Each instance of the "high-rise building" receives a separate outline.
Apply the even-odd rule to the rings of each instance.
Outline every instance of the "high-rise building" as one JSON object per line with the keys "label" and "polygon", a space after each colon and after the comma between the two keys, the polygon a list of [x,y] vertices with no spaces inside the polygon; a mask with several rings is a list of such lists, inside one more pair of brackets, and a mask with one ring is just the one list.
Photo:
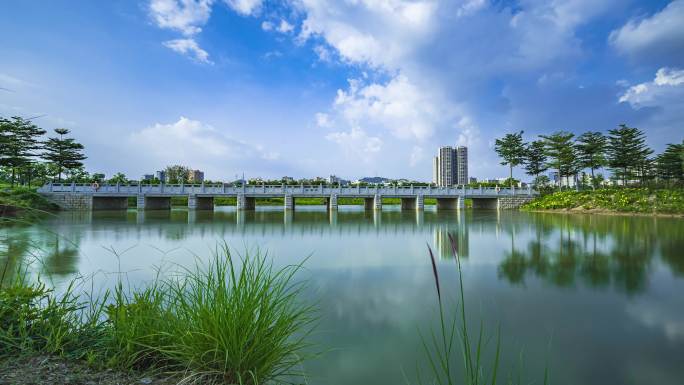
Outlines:
{"label": "high-rise building", "polygon": [[467,147],[463,146],[459,146],[455,148],[450,146],[439,147],[438,154],[433,160],[433,183],[442,186],[450,186],[468,183],[468,160]]}
{"label": "high-rise building", "polygon": [[188,179],[190,183],[202,183],[204,180],[204,172],[203,172],[199,170],[191,170],[188,175]]}
{"label": "high-rise building", "polygon": [[458,146],[455,151],[456,151],[456,184],[463,185],[468,184],[468,152],[467,147],[463,146]]}

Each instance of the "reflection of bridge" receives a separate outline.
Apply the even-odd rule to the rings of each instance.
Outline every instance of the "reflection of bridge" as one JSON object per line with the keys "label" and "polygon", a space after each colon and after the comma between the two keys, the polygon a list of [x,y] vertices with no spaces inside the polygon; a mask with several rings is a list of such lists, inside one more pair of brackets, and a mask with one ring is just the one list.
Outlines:
{"label": "reflection of bridge", "polygon": [[335,187],[302,185],[298,186],[284,185],[280,186],[254,185],[231,186],[226,184],[176,185],[149,185],[133,184],[121,185],[55,184],[49,183],[37,191],[66,209],[79,210],[107,210],[128,208],[128,197],[136,197],[137,209],[171,209],[171,197],[187,197],[189,209],[212,210],[214,205],[214,198],[219,197],[235,198],[239,210],[254,210],[258,198],[283,198],[285,210],[295,209],[296,198],[322,198],[329,209],[334,210],[338,207],[338,198],[363,198],[365,210],[382,209],[382,198],[400,198],[402,209],[424,209],[424,199],[436,199],[438,209],[463,209],[465,199],[473,199],[473,208],[514,208],[530,200],[537,192],[530,189],[523,190],[514,188],[469,188],[465,186],[443,187],[421,186],[358,187]]}

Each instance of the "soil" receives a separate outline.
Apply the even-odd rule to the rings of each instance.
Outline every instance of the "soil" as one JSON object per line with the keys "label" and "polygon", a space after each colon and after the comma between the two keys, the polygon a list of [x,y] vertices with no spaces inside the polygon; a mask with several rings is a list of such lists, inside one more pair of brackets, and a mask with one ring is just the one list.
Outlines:
{"label": "soil", "polygon": [[94,369],[83,362],[68,360],[49,356],[38,355],[16,358],[6,358],[0,359],[0,384],[15,385],[37,385],[42,384],[51,385],[55,384],[84,385],[165,385],[178,384],[178,379],[167,378],[139,373],[119,371],[109,369],[101,370]]}

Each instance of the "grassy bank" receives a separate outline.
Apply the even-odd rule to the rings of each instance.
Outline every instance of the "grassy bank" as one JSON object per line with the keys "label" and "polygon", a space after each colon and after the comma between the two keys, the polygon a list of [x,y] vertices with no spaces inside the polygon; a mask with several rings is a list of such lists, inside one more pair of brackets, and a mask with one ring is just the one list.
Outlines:
{"label": "grassy bank", "polygon": [[565,211],[570,210],[580,212],[603,212],[653,214],[671,214],[684,215],[684,190],[678,189],[620,188],[600,189],[593,191],[569,191],[557,192],[542,196],[522,207],[526,210],[560,210]]}
{"label": "grassy bank", "polygon": [[58,210],[58,206],[52,203],[36,192],[36,190],[32,188],[20,187],[12,187],[4,185],[5,186],[0,186],[0,216],[13,214],[18,212],[27,210],[40,211],[49,211]]}
{"label": "grassy bank", "polygon": [[[57,295],[43,284],[27,282],[25,271],[20,272],[0,289],[0,367],[7,367],[21,357],[42,356],[67,360],[73,365],[86,365],[93,368],[156,374],[190,383],[241,384],[261,384],[296,378],[302,379],[301,363],[306,357],[307,337],[315,323],[315,310],[309,305],[301,304],[298,297],[305,286],[292,280],[301,266],[290,266],[280,270],[275,269],[261,256],[248,256],[235,260],[225,247],[218,250],[209,264],[198,264],[194,269],[182,270],[165,278],[159,277],[144,288],[129,291],[120,282],[115,290],[95,299],[88,294],[77,294],[73,284],[63,295]],[[3,276],[10,272],[0,270]]]}

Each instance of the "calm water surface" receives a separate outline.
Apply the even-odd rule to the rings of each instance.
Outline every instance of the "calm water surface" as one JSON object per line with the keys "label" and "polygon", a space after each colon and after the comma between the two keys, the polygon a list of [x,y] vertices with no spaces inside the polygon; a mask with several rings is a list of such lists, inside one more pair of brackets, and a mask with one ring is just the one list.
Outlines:
{"label": "calm water surface", "polygon": [[[684,376],[684,220],[671,218],[534,214],[502,211],[426,212],[402,212],[392,206],[377,214],[346,206],[331,215],[322,208],[300,207],[293,213],[264,208],[245,213],[222,207],[213,212],[172,212],[62,213],[32,226],[1,229],[7,244],[0,257],[15,265],[40,257],[40,273],[50,276],[57,287],[78,275],[93,275],[97,286],[111,286],[116,271],[124,271],[129,282],[139,286],[154,276],[154,267],[164,263],[192,264],[195,258],[206,259],[218,241],[225,241],[237,251],[258,248],[268,251],[278,265],[297,263],[309,256],[303,276],[312,282],[306,296],[321,303],[321,322],[314,339],[328,353],[305,364],[312,384],[403,384],[425,365],[419,332],[428,333],[436,317],[436,296],[426,245],[437,251],[445,295],[455,302],[457,291],[456,265],[449,252],[448,233],[455,236],[463,263],[466,301],[474,327],[482,321],[492,336],[500,326],[505,357],[503,371],[523,372],[523,378],[540,383],[547,364],[554,384],[683,384]],[[524,366],[517,364],[522,354]]]}

